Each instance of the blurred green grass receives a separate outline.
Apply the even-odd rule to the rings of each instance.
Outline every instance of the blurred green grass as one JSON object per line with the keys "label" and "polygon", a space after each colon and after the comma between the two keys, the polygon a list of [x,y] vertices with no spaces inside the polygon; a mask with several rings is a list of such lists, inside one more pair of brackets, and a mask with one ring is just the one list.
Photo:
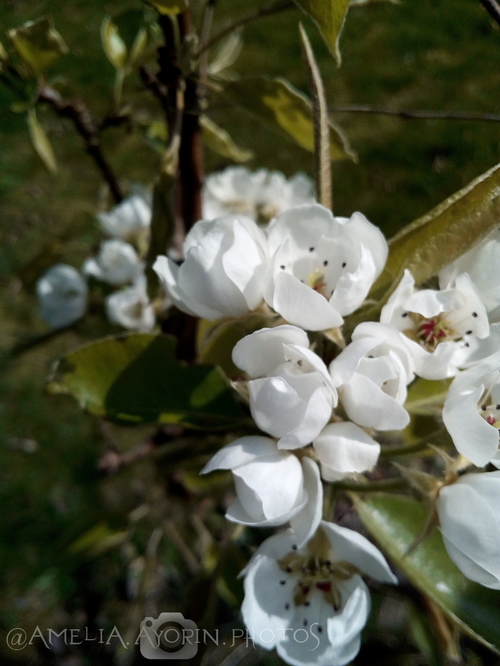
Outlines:
{"label": "blurred green grass", "polygon": [[[104,517],[112,524],[123,525],[133,502],[133,489],[124,484],[122,475],[110,481],[97,472],[95,460],[105,447],[101,430],[68,399],[42,396],[43,384],[52,360],[90,337],[102,335],[110,328],[95,316],[91,320],[10,362],[3,360],[0,381],[0,506],[0,584],[5,591],[0,606],[0,622],[7,626],[24,615],[23,604],[39,587],[52,589],[54,609],[66,604],[77,608],[88,579],[89,594],[104,585],[99,601],[115,596],[122,569],[112,555],[101,564],[68,555],[67,546]],[[343,64],[338,70],[311,21],[304,21],[322,71],[330,104],[362,103],[398,108],[500,112],[500,35],[477,0],[404,0],[399,4],[377,3],[350,11],[341,41]],[[49,134],[61,169],[55,178],[46,173],[29,144],[25,117],[10,110],[11,96],[0,87],[0,244],[0,276],[2,295],[0,307],[0,347],[7,349],[25,335],[47,330],[37,317],[32,286],[42,267],[60,258],[78,267],[100,239],[94,213],[101,193],[101,180],[70,124],[55,117],[50,110],[39,111],[39,118]],[[334,212],[345,215],[359,209],[389,234],[422,214],[500,160],[500,124],[435,120],[407,120],[392,117],[340,114],[336,116],[359,156],[359,164],[334,164]],[[94,112],[104,115],[110,107],[114,72],[101,50],[99,32],[103,15],[141,6],[139,2],[123,0],[101,3],[94,0],[6,0],[0,6],[0,21],[3,31],[50,13],[71,51],[53,67],[52,75],[63,79],[71,92],[85,99]],[[287,78],[299,89],[307,90],[297,30],[298,10],[250,24],[244,31],[244,50],[234,68],[242,76],[264,73]],[[229,131],[237,143],[256,152],[251,166],[278,169],[290,175],[301,169],[311,174],[312,156],[270,133],[236,109],[216,101],[210,116]],[[107,133],[104,147],[124,186],[136,181],[151,183],[159,158],[138,135],[119,129]],[[247,0],[219,0],[216,6],[215,31],[250,10]],[[133,76],[126,83],[125,96],[146,120],[160,112],[142,92]],[[116,430],[125,448],[140,439],[138,432]],[[206,171],[226,166],[226,162],[207,152]]]}

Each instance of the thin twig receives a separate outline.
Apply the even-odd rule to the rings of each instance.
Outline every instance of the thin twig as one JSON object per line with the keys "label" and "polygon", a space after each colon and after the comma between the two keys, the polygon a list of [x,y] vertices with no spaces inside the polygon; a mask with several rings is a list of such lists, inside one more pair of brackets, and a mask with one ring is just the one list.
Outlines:
{"label": "thin twig", "polygon": [[360,113],[376,115],[384,115],[400,117],[404,119],[425,119],[448,120],[473,121],[500,122],[500,114],[468,112],[452,111],[414,110],[400,109],[392,109],[388,107],[356,104],[350,104],[341,106],[329,107],[329,113]]}
{"label": "thin twig", "polygon": [[326,98],[322,78],[316,62],[312,48],[306,33],[301,23],[299,23],[303,54],[309,80],[309,87],[311,95],[313,120],[314,124],[314,158],[316,193],[318,202],[328,209],[332,209],[332,192],[330,146],[330,131]]}
{"label": "thin twig", "polygon": [[489,14],[497,23],[500,27],[500,4],[495,0],[479,0]]}
{"label": "thin twig", "polygon": [[90,113],[83,101],[79,99],[69,100],[63,99],[57,90],[45,84],[40,89],[38,95],[38,101],[50,105],[60,116],[70,118],[73,122],[76,129],[85,142],[85,149],[92,158],[108,184],[113,197],[116,203],[120,203],[123,199],[123,194],[117,179],[103,154],[100,139],[99,128],[94,122]]}
{"label": "thin twig", "polygon": [[294,2],[288,0],[282,1],[270,6],[263,8],[237,20],[219,33],[207,43],[198,50],[197,57],[214,46],[218,42],[236,29],[261,18],[297,7]]}

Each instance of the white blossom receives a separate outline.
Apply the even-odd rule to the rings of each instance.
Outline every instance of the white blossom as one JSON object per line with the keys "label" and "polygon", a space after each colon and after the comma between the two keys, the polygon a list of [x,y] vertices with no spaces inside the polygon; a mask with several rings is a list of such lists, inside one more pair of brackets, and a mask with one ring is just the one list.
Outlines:
{"label": "white blossom", "polygon": [[475,286],[488,313],[491,321],[500,322],[500,279],[498,269],[500,265],[500,233],[497,229],[493,234],[457,259],[439,273],[440,287],[445,288],[461,273],[467,273]]}
{"label": "white blossom", "polygon": [[441,490],[438,497],[436,507],[438,513],[441,531],[446,549],[450,557],[466,577],[488,588],[500,590],[500,471],[490,473],[468,474],[460,477],[454,484],[445,486]]}
{"label": "white blossom", "polygon": [[154,327],[156,322],[155,311],[148,297],[146,279],[144,275],[140,275],[132,286],[120,290],[113,293],[106,297],[105,304],[105,309],[109,320],[122,326],[126,329],[143,332],[150,332]]}
{"label": "white blossom", "polygon": [[414,280],[410,272],[406,270],[400,283],[382,310],[380,321],[389,324],[406,335],[406,342],[413,356],[417,375],[427,379],[441,379],[454,376],[457,372],[457,368],[465,361],[470,343],[475,337],[482,339],[489,335],[488,317],[485,308],[475,287],[466,273],[459,274],[442,290],[425,289],[419,290],[415,288]]}
{"label": "white blossom", "polygon": [[371,322],[366,322],[358,326],[353,333],[351,343],[330,363],[329,370],[333,384],[338,390],[339,399],[348,417],[358,425],[383,430],[401,430],[409,423],[409,416],[404,406],[407,394],[406,386],[414,377],[414,363],[403,338],[392,326]]}
{"label": "white blossom", "polygon": [[290,522],[296,533],[300,543],[305,542],[315,530],[321,519],[323,495],[318,467],[314,461],[306,456],[300,459],[292,453],[278,449],[274,440],[259,436],[248,436],[239,439],[217,452],[200,473],[207,473],[217,469],[230,469],[233,475],[237,496],[227,510],[226,517],[231,521],[251,526],[266,527],[275,526]]}
{"label": "white blossom", "polygon": [[67,264],[55,264],[37,281],[36,288],[41,317],[53,328],[61,328],[71,324],[83,316],[86,308],[87,298],[87,287],[85,281],[77,270]]}
{"label": "white blossom", "polygon": [[140,273],[143,271],[143,264],[140,260],[133,246],[123,240],[115,239],[105,241],[101,244],[99,254],[94,258],[88,258],[84,263],[82,270],[83,274],[90,276],[113,285],[121,285],[135,281]]}
{"label": "white blossom", "polygon": [[286,325],[273,328],[263,328],[239,341],[233,351],[233,362],[247,373],[251,379],[248,383],[251,413],[260,429],[279,438],[278,447],[294,449],[311,443],[331,418],[333,408],[337,402],[337,395],[324,362],[310,349],[306,333],[297,327]]}
{"label": "white blossom", "polygon": [[306,330],[323,330],[339,326],[343,323],[343,316],[351,313],[361,305],[374,281],[382,271],[387,257],[387,245],[382,233],[360,213],[354,213],[350,219],[334,217],[329,210],[317,204],[294,207],[284,212],[269,226],[268,237],[271,259],[266,278],[264,297],[267,303],[287,321]]}
{"label": "white blossom", "polygon": [[101,212],[97,214],[102,230],[108,235],[112,237],[127,240],[135,238],[149,228],[151,220],[151,209],[147,192],[141,188],[136,188],[136,191],[113,208],[108,212]]}
{"label": "white blossom", "polygon": [[241,214],[249,217],[255,221],[268,221],[280,214],[285,210],[294,206],[315,201],[313,181],[304,174],[299,173],[288,179],[280,172],[263,169],[253,172],[241,166],[231,166],[222,171],[211,174],[206,178],[203,191],[203,215],[205,219],[212,219],[230,214]]}
{"label": "white blossom", "polygon": [[159,256],[153,266],[173,303],[184,312],[212,321],[226,316],[239,317],[256,308],[262,301],[265,273],[268,260],[267,242],[264,234],[251,219],[238,215],[231,215],[211,220],[198,221],[187,235],[183,246],[185,262],[180,266],[167,256]]}
{"label": "white blossom", "polygon": [[245,596],[242,607],[243,618],[253,642],[267,650],[276,649],[279,656],[292,666],[342,666],[353,660],[360,648],[360,633],[365,625],[370,611],[370,593],[361,576],[365,574],[381,582],[398,583],[380,551],[364,537],[352,530],[322,521],[318,530],[309,542],[301,547],[293,530],[288,530],[265,540],[255,553],[244,571]]}
{"label": "white blossom", "polygon": [[500,468],[500,458],[498,453],[500,420],[500,350],[487,359],[459,373],[451,384],[444,405],[442,415],[443,421],[458,451],[477,466],[483,466],[491,462]]}

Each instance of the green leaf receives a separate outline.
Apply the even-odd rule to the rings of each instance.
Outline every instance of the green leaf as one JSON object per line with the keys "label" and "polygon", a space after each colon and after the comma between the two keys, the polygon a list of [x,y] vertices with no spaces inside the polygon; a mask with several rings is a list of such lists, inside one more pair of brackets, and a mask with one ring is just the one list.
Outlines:
{"label": "green leaf", "polygon": [[126,531],[116,531],[111,529],[104,521],[96,525],[76,539],[69,547],[69,552],[74,554],[86,552],[90,555],[95,556],[121,545],[130,539],[130,534]]}
{"label": "green leaf", "polygon": [[409,387],[405,407],[411,414],[428,415],[440,415],[443,403],[447,395],[450,384],[452,380],[448,379],[432,381],[421,378],[417,378]]}
{"label": "green leaf", "polygon": [[57,163],[51,144],[44,130],[38,121],[35,109],[31,108],[28,112],[27,117],[27,121],[31,142],[35,150],[47,169],[52,174],[56,174],[58,170]]}
{"label": "green leaf", "polygon": [[[221,94],[228,99],[239,106],[253,117],[281,136],[295,142],[310,153],[314,152],[314,129],[311,102],[306,96],[296,89],[287,81],[281,78],[273,79],[261,76],[257,76],[232,82],[225,87]],[[340,160],[349,158],[356,162],[355,153],[351,150],[346,137],[341,129],[330,120],[330,154],[332,160]]]}
{"label": "green leaf", "polygon": [[53,22],[50,17],[45,17],[34,21],[29,21],[19,28],[9,30],[7,34],[21,58],[27,63],[36,74],[40,74],[44,71],[57,59],[68,52],[68,48],[60,34],[55,30]]}
{"label": "green leaf", "polygon": [[0,63],[8,61],[9,57],[7,52],[5,48],[1,42],[0,43]]}
{"label": "green leaf", "polygon": [[125,66],[127,58],[127,48],[122,38],[116,25],[109,16],[103,19],[101,26],[101,39],[104,51],[108,59],[117,70],[122,70]]}
{"label": "green leaf", "polygon": [[119,422],[132,424],[143,423],[172,423],[203,427],[224,427],[241,421],[242,413],[222,376],[215,368],[208,366],[187,366],[180,363],[174,356],[175,339],[164,335],[142,334],[128,334],[106,338],[86,345],[70,353],[59,362],[48,386],[49,392],[53,394],[70,394],[78,400],[82,408],[94,414]]}
{"label": "green leaf", "polygon": [[500,165],[497,165],[474,180],[461,190],[454,194],[429,212],[406,227],[390,240],[388,261],[383,272],[373,287],[370,297],[377,299],[388,289],[397,286],[405,268],[411,271],[417,285],[421,284],[484,238],[497,226],[500,218]]}
{"label": "green leaf", "polygon": [[410,553],[406,555],[410,546],[421,533],[427,518],[427,508],[420,503],[407,497],[380,494],[362,498],[353,494],[356,508],[365,526],[397,566],[406,575],[413,585],[440,607],[445,614],[460,626],[462,630],[495,652],[500,652],[500,592],[487,589],[466,579],[450,559],[444,547],[440,532],[436,530]]}
{"label": "green leaf", "polygon": [[341,58],[338,44],[341,31],[343,27],[350,0],[295,0],[296,4],[315,22],[320,32],[330,51],[340,65]]}
{"label": "green leaf", "polygon": [[146,2],[156,8],[160,14],[165,15],[176,15],[183,12],[187,10],[188,6],[188,0],[146,0]]}
{"label": "green leaf", "polygon": [[215,153],[223,157],[233,160],[234,162],[241,163],[251,160],[254,156],[254,152],[239,147],[235,144],[228,132],[214,123],[211,119],[204,115],[200,115],[200,123],[203,129],[203,135],[206,146]]}

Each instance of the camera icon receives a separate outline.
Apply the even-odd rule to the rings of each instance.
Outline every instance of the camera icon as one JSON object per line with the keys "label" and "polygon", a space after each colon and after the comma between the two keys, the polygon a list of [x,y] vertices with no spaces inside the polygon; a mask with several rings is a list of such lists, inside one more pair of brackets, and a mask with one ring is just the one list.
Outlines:
{"label": "camera icon", "polygon": [[141,655],[149,660],[170,659],[187,660],[192,658],[198,653],[198,632],[197,625],[191,620],[185,619],[181,612],[163,612],[155,619],[151,617],[144,618],[140,626],[139,643]]}

